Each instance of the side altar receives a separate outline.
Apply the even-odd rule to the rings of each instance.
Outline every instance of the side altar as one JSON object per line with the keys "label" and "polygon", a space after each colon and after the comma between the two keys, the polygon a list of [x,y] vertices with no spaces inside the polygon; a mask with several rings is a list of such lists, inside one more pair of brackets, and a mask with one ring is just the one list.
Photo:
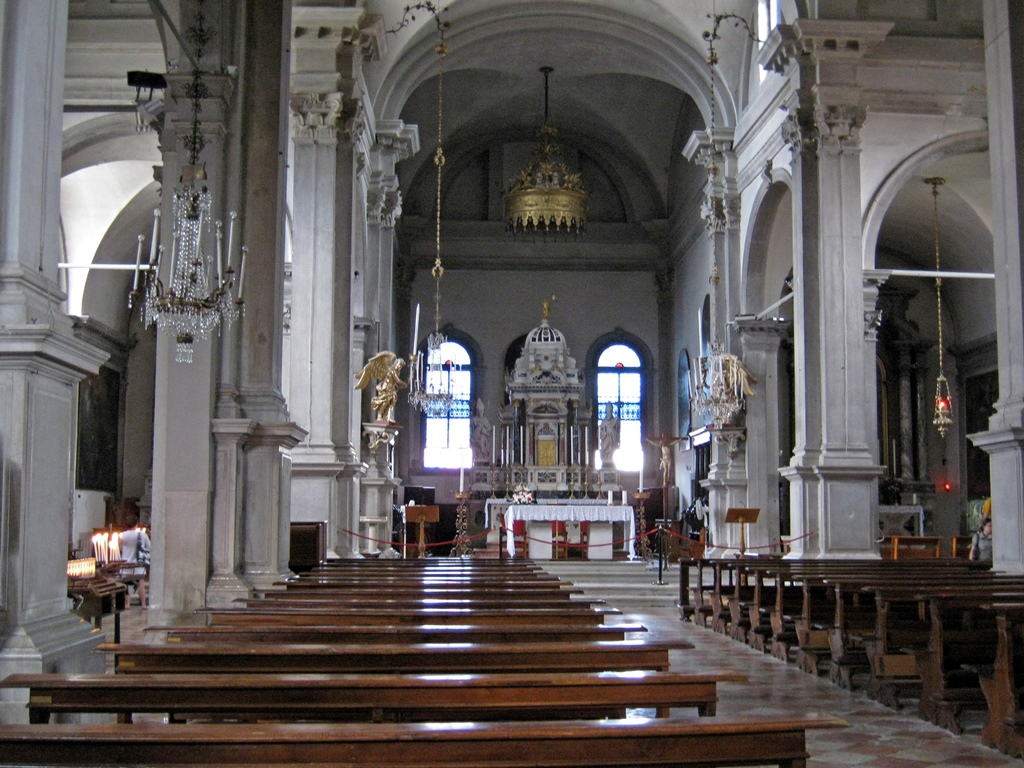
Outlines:
{"label": "side altar", "polygon": [[549,324],[550,303],[545,299],[541,323],[528,334],[521,354],[505,378],[507,401],[499,410],[500,452],[496,428],[489,434],[475,425],[473,490],[508,494],[513,487],[524,486],[536,492],[538,497],[581,497],[621,491],[618,473],[614,466],[594,467],[593,452],[598,446],[594,409],[585,402],[585,383],[563,334]]}

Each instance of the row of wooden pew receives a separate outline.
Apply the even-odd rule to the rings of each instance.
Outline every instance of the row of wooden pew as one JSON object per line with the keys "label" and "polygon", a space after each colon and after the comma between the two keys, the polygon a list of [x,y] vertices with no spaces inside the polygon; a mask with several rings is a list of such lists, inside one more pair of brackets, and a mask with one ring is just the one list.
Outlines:
{"label": "row of wooden pew", "polygon": [[870,697],[898,709],[905,699],[917,698],[918,715],[957,734],[963,730],[962,713],[969,708],[987,712],[982,742],[1015,756],[1024,756],[1024,576],[993,572],[988,566],[961,559],[859,560],[800,561],[775,558],[744,558],[731,560],[700,560],[681,567],[679,606],[682,617],[798,665],[800,669],[815,675],[827,672],[831,681],[848,689],[863,683]]}
{"label": "row of wooden pew", "polygon": [[[429,559],[404,561],[333,561],[228,608],[205,609],[203,625],[152,627],[152,642],[100,646],[113,657],[113,675],[11,675],[0,686],[28,689],[28,724],[0,726],[0,749],[5,765],[172,765],[177,764],[414,766],[629,766],[770,764],[800,768],[806,761],[805,729],[843,725],[832,717],[736,719],[716,717],[717,685],[743,681],[743,676],[699,670],[669,671],[669,650],[687,647],[648,641],[642,625],[619,622],[620,613],[526,562]],[[116,716],[117,723],[68,723],[83,714]],[[636,710],[651,710],[656,718],[636,717]]]}

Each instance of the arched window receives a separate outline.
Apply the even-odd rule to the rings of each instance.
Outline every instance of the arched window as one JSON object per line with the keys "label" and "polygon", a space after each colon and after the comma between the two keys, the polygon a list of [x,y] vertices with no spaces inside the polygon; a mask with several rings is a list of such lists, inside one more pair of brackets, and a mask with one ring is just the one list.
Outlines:
{"label": "arched window", "polygon": [[452,393],[453,400],[450,412],[444,416],[425,415],[425,438],[423,456],[423,468],[455,468],[472,466],[472,455],[470,446],[471,424],[471,408],[470,404],[472,388],[471,358],[466,348],[460,343],[449,340],[440,345],[441,358],[444,362],[440,372],[428,372],[424,383],[427,391]]}
{"label": "arched window", "polygon": [[619,419],[620,437],[618,450],[615,457],[615,465],[618,470],[637,471],[641,468],[643,450],[642,445],[641,414],[643,384],[640,355],[631,347],[622,343],[612,343],[599,354],[597,364],[597,412],[600,420],[605,414],[607,405],[611,405],[614,414]]}

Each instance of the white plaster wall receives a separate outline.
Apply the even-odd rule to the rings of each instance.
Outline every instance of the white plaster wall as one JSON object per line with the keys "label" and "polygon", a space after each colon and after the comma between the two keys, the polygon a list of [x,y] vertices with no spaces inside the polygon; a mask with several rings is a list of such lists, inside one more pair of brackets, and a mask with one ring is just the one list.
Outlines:
{"label": "white plaster wall", "polygon": [[70,542],[72,549],[77,551],[80,557],[91,557],[91,537],[94,528],[102,528],[105,524],[105,512],[106,508],[105,497],[111,494],[105,492],[76,489],[73,498]]}

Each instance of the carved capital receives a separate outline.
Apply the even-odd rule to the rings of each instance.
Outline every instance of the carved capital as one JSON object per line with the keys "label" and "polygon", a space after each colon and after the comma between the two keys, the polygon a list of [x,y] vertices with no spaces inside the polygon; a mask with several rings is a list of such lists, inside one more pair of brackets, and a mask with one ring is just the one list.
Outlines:
{"label": "carved capital", "polygon": [[859,150],[860,146],[859,132],[865,121],[867,112],[866,107],[843,105],[820,105],[815,108],[814,117],[819,133],[822,150],[838,152],[852,150]]}
{"label": "carved capital", "polygon": [[294,94],[290,101],[296,138],[316,142],[336,139],[338,122],[342,109],[342,98],[339,92],[323,94]]}
{"label": "carved capital", "polygon": [[816,151],[818,145],[819,133],[818,127],[813,121],[808,119],[802,110],[798,110],[789,114],[783,122],[781,130],[783,139],[792,149],[796,153],[806,153]]}

